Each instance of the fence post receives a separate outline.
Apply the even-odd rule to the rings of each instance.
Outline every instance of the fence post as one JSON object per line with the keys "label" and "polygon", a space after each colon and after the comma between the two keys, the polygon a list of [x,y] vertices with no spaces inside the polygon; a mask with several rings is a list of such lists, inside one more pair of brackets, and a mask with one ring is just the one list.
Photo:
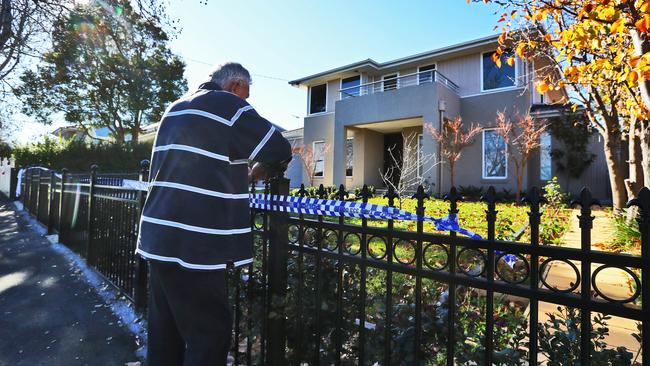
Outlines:
{"label": "fence post", "polygon": [[65,182],[67,178],[67,174],[68,170],[63,167],[61,175],[61,191],[58,210],[58,220],[59,220],[57,224],[59,237],[59,242],[63,242],[62,236],[62,232],[63,212],[65,192]]}
{"label": "fence post", "polygon": [[[541,218],[542,214],[540,210],[540,205],[547,202],[545,198],[541,196],[541,194],[537,187],[533,186],[527,195],[521,201],[528,204],[530,208],[529,214],[530,234],[530,243],[533,248],[537,249],[539,246],[539,231]],[[531,299],[529,316],[530,320],[529,345],[529,365],[538,365],[538,314],[539,306],[537,299]],[[531,254],[530,269],[530,291],[537,291],[539,283],[539,254],[535,253]]]}
{"label": "fence post", "polygon": [[10,199],[13,201],[17,199],[17,195],[16,194],[17,188],[18,174],[19,168],[15,166],[12,166],[10,172]]}
{"label": "fence post", "polygon": [[28,167],[24,170],[22,182],[23,187],[21,187],[22,191],[21,192],[21,197],[23,204],[23,209],[28,212],[29,211],[28,207],[29,203],[29,180],[30,168]]}
{"label": "fence post", "polygon": [[[146,260],[142,257],[138,255],[136,261],[135,277],[134,298],[136,310],[140,312],[144,312],[147,302],[148,269]],[[147,160],[142,160],[140,164],[141,168],[139,178],[140,181],[144,182],[148,182],[149,178],[149,170],[150,162]],[[140,229],[140,218],[143,213],[143,209],[146,198],[146,193],[140,189],[138,192],[138,232]]]}
{"label": "fence post", "polygon": [[[285,357],[286,337],[286,317],[285,310],[287,283],[288,241],[288,212],[269,212],[270,223],[269,228],[269,262],[268,269],[270,302],[269,307],[269,317],[268,322],[269,326],[268,337],[268,365],[283,365],[287,364]],[[289,195],[289,180],[280,176],[271,180],[271,195]]]}
{"label": "fence post", "polygon": [[484,201],[487,205],[486,215],[487,227],[488,252],[487,265],[487,281],[490,286],[487,291],[486,302],[486,319],[485,342],[485,354],[484,365],[489,366],[493,365],[494,339],[494,291],[492,286],[494,285],[495,269],[496,262],[495,257],[494,245],[496,230],[495,226],[498,212],[496,208],[497,199],[496,192],[493,186],[490,186],[485,195],[481,197],[481,201]]}
{"label": "fence post", "polygon": [[35,209],[34,216],[37,222],[38,220],[40,208],[40,187],[41,183],[42,169],[38,168],[36,171],[38,176],[35,187],[36,189],[36,193],[35,200],[36,198],[35,205],[36,205]]}
{"label": "fence post", "polygon": [[[634,206],[639,207],[639,212],[637,218],[641,235],[641,257],[644,258],[644,263],[641,276],[642,276],[641,283],[643,284],[644,290],[648,288],[647,285],[650,281],[650,189],[644,186],[639,192],[636,198],[629,201],[627,207]],[[642,323],[642,363],[646,365],[650,364],[650,319],[650,291],[642,291],[642,307],[643,311],[646,315]]]}
{"label": "fence post", "polygon": [[[593,225],[594,216],[592,216],[591,206],[595,205],[599,205],[599,202],[593,198],[591,193],[588,188],[584,187],[581,191],[579,199],[571,202],[571,206],[580,205],[581,207],[580,215],[578,215],[579,222],[579,226],[581,230],[581,267],[580,271],[581,277],[581,297],[584,303],[588,303],[591,298],[591,261],[590,257],[591,247],[591,232]],[[581,334],[580,338],[581,342],[581,353],[580,366],[591,366],[591,330],[592,328],[591,311],[587,309],[581,309],[581,321],[580,328]]]}
{"label": "fence post", "polygon": [[94,253],[92,242],[93,233],[94,201],[93,197],[95,189],[97,171],[98,167],[97,163],[90,166],[90,170],[91,169],[89,181],[88,199],[87,226],[88,235],[87,239],[86,252],[86,259],[89,264],[94,265],[95,263]]}
{"label": "fence post", "polygon": [[48,201],[48,209],[47,232],[50,236],[53,232],[53,228],[54,222],[53,224],[54,201],[54,194],[56,189],[55,182],[55,178],[56,178],[54,170],[50,170],[49,198]]}

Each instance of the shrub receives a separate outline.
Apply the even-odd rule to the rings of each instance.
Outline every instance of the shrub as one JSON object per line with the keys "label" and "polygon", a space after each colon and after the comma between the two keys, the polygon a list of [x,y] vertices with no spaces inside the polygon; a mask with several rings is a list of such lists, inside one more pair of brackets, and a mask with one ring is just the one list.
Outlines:
{"label": "shrub", "polygon": [[607,251],[620,252],[639,252],[641,244],[641,235],[637,220],[627,220],[627,214],[615,215],[613,219],[614,227],[614,235],[612,240],[607,247]]}
{"label": "shrub", "polygon": [[483,187],[480,187],[471,185],[469,186],[459,186],[459,194],[462,196],[464,200],[469,201],[478,201],[484,193],[484,191]]}
{"label": "shrub", "polygon": [[82,141],[55,139],[47,137],[41,142],[16,147],[12,153],[17,165],[22,167],[31,166],[43,166],[58,170],[66,168],[72,171],[88,171],[90,164],[98,164],[102,171],[138,171],[142,159],[150,159],[151,155],[152,145],[147,143],[127,143],[123,144],[103,143],[90,144]]}

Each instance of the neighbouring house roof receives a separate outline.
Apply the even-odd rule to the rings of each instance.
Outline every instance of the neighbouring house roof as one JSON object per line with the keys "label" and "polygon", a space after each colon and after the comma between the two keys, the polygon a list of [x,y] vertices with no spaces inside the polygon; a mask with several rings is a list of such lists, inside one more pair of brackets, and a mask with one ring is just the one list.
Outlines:
{"label": "neighbouring house roof", "polygon": [[363,71],[363,69],[374,70],[380,70],[392,67],[404,63],[413,62],[422,59],[445,56],[494,43],[498,40],[498,35],[493,35],[468,41],[405,57],[382,63],[377,62],[369,58],[365,60],[357,62],[318,73],[294,80],[289,81],[289,85],[298,86],[308,81],[332,74],[354,70]]}
{"label": "neighbouring house roof", "polygon": [[290,140],[299,139],[303,138],[304,128],[301,127],[296,129],[284,131],[282,134],[286,139]]}
{"label": "neighbouring house roof", "polygon": [[571,104],[533,104],[530,108],[530,114],[535,117],[540,118],[546,118],[551,117],[564,116],[584,113],[585,107],[578,105],[575,110],[572,109],[573,105]]}

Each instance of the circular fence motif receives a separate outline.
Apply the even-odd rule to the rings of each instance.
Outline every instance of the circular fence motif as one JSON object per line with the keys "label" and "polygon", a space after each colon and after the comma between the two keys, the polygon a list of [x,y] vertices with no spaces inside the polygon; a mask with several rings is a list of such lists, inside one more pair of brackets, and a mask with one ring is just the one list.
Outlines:
{"label": "circular fence motif", "polygon": [[398,241],[394,244],[393,255],[394,259],[403,264],[413,264],[416,259],[416,243],[412,241],[404,240],[403,239]]}
{"label": "circular fence motif", "polygon": [[313,228],[308,228],[304,231],[303,238],[303,243],[311,247],[316,247],[317,245],[317,233],[315,229]]}
{"label": "circular fence motif", "polygon": [[[623,304],[635,301],[641,295],[641,282],[637,275],[627,267],[620,267],[608,265],[602,265],[593,271],[591,280],[593,289],[598,296],[608,301]],[[604,281],[602,288],[598,286],[597,276],[600,275],[606,277],[610,276],[617,279],[614,281]],[[620,279],[625,277],[625,274],[630,278],[625,284]],[[632,285],[632,291],[630,291],[630,282]]]}
{"label": "circular fence motif", "polygon": [[264,214],[262,213],[256,213],[254,216],[254,228],[259,230],[263,229],[264,225]]}
{"label": "circular fence motif", "polygon": [[461,272],[471,277],[476,277],[480,276],[484,273],[486,266],[486,260],[485,256],[483,252],[479,250],[471,248],[463,248],[458,254],[457,261],[457,265]]}
{"label": "circular fence motif", "polygon": [[300,234],[300,230],[298,226],[296,225],[289,225],[288,228],[288,238],[290,243],[294,244],[298,243]]}
{"label": "circular fence motif", "polygon": [[[539,272],[539,276],[541,281],[545,287],[554,292],[561,293],[568,293],[572,292],[578,288],[580,284],[580,274],[579,270],[575,264],[569,260],[548,258],[540,265]],[[565,277],[570,272],[566,269],[572,269],[575,276],[575,278]],[[551,264],[556,261],[558,263]]]}
{"label": "circular fence motif", "polygon": [[448,259],[449,257],[447,248],[444,245],[436,243],[430,243],[425,246],[423,254],[423,261],[425,266],[432,270],[437,271],[442,270],[446,268],[448,264]]}
{"label": "circular fence motif", "polygon": [[346,252],[352,255],[359,255],[361,248],[361,240],[359,235],[355,233],[348,233],[344,236],[343,243],[343,247]]}
{"label": "circular fence motif", "polygon": [[328,250],[331,251],[336,251],[338,248],[338,236],[336,232],[332,230],[326,230],[323,236],[323,247]]}
{"label": "circular fence motif", "polygon": [[386,240],[381,237],[375,236],[370,238],[368,242],[368,254],[373,258],[379,260],[384,259],[386,255],[387,251]]}
{"label": "circular fence motif", "polygon": [[524,282],[528,279],[530,272],[530,265],[528,260],[523,256],[519,254],[501,253],[496,258],[496,272],[500,279],[511,284],[519,284]]}

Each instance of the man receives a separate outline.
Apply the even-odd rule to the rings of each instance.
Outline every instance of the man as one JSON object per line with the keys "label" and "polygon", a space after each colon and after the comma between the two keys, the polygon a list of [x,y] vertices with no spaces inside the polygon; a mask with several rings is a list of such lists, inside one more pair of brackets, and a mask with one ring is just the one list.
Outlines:
{"label": "man", "polygon": [[[248,161],[252,160],[271,166],[289,162],[291,155],[290,145],[273,125],[259,115],[245,100],[249,97],[250,73],[238,63],[228,63],[218,67],[211,75],[210,81],[201,85],[198,91],[173,103],[164,114],[156,138],[152,155],[150,189],[142,214],[137,253],[149,261],[150,274],[149,329],[147,358],[149,366],[172,365],[199,366],[225,366],[231,337],[232,317],[226,296],[225,267],[246,265],[253,261],[248,185]],[[257,163],[252,172],[257,178],[263,171]]]}

